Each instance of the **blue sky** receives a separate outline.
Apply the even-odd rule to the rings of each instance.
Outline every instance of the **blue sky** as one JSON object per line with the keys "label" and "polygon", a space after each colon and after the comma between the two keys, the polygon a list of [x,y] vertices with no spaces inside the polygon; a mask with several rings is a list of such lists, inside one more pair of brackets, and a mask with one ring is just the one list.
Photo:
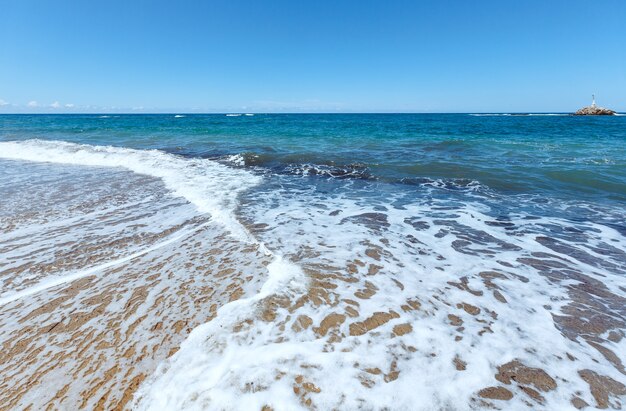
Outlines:
{"label": "blue sky", "polygon": [[215,112],[236,111],[269,112],[442,112],[571,111],[589,103],[591,93],[596,93],[600,105],[626,112],[626,0],[426,1],[169,1],[0,0],[0,112],[167,112],[188,111]]}

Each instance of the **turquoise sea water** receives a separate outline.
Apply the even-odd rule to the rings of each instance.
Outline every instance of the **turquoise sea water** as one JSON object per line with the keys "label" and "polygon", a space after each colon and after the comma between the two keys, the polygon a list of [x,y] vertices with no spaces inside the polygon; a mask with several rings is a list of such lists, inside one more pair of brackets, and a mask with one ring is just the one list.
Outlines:
{"label": "turquoise sea water", "polygon": [[[182,349],[141,386],[134,405],[140,409],[178,409],[204,403],[216,410],[240,403],[240,408],[300,409],[304,401],[290,384],[301,377],[320,389],[310,400],[320,409],[357,409],[368,403],[372,409],[480,409],[479,390],[499,383],[493,378],[498,367],[513,360],[547,371],[559,388],[542,391],[541,405],[551,409],[570,409],[573,396],[595,403],[581,369],[622,381],[626,326],[626,117],[580,117],[557,115],[386,114],[105,115],[0,115],[0,245],[8,250],[4,262],[0,255],[1,304],[41,305],[77,278],[97,272],[107,281],[126,270],[106,271],[116,261],[130,261],[132,270],[147,269],[135,255],[164,259],[162,271],[182,278],[214,275],[215,267],[178,250],[179,243],[193,249],[214,247],[229,238],[239,244],[219,251],[228,255],[219,268],[250,273],[241,301],[225,305],[214,320],[196,329]],[[70,273],[51,255],[75,241],[95,255],[82,255]],[[506,385],[512,391],[511,410],[541,404],[523,388]],[[276,298],[269,322],[258,317],[270,298]],[[114,244],[103,253],[97,244]],[[24,280],[11,278],[17,268]],[[34,270],[49,263],[54,268]]]}
{"label": "turquoise sea water", "polygon": [[232,155],[242,155],[246,166],[256,166],[278,173],[298,173],[373,179],[388,183],[422,184],[430,179],[439,180],[453,189],[475,182],[504,194],[533,194],[558,198],[574,198],[600,202],[626,200],[626,117],[520,116],[475,116],[464,114],[429,114],[281,115],[258,114],[254,116],[188,115],[177,118],[173,115],[0,115],[0,140],[46,139],[96,145],[110,145],[142,149],[157,149],[182,156],[218,159]]}

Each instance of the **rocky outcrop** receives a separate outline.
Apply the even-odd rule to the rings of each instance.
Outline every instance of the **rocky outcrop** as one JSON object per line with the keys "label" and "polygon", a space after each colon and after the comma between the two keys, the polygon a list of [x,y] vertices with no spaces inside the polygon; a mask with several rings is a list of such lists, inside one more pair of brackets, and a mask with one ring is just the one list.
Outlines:
{"label": "rocky outcrop", "polygon": [[573,114],[575,115],[615,115],[616,113],[615,111],[601,107],[594,106],[592,105],[593,106],[588,106],[580,109]]}

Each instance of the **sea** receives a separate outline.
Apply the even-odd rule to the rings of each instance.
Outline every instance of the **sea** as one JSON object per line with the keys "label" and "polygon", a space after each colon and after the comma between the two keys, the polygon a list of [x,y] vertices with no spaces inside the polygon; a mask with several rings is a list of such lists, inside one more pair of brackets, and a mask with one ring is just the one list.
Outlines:
{"label": "sea", "polygon": [[273,410],[326,409],[355,410],[576,409],[582,407],[622,407],[626,397],[626,116],[453,114],[170,114],[0,115],[0,381],[0,408],[189,410],[212,409]]}

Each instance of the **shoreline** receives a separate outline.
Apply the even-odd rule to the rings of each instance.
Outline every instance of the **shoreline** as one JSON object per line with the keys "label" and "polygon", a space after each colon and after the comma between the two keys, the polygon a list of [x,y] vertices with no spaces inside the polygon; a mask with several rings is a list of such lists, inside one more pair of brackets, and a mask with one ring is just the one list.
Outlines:
{"label": "shoreline", "polygon": [[[250,262],[262,263],[265,257],[255,247],[239,243],[220,233],[223,229],[210,222],[202,214],[192,215],[183,224],[169,227],[148,237],[142,235],[104,240],[86,233],[97,233],[101,225],[119,221],[125,224],[141,223],[144,218],[131,207],[111,206],[111,198],[102,197],[80,212],[86,217],[65,229],[41,228],[53,237],[63,235],[76,236],[76,243],[63,245],[67,251],[60,256],[62,260],[33,264],[26,259],[12,270],[2,269],[2,279],[19,278],[26,270],[50,274],[59,270],[61,261],[69,272],[83,264],[85,249],[92,253],[91,260],[101,251],[106,259],[111,249],[137,244],[142,251],[125,257],[115,265],[105,264],[99,269],[51,287],[11,296],[0,305],[0,340],[3,350],[0,361],[0,385],[13,388],[5,390],[0,403],[0,409],[35,408],[126,409],[139,385],[165,360],[175,353],[192,330],[214,318],[219,307],[259,288],[264,267],[261,263],[257,270],[231,268],[230,260],[234,254],[249,255]],[[157,213],[169,213],[176,206],[186,213],[184,203],[164,198],[151,205]],[[156,189],[168,193],[159,181],[131,175],[129,184],[156,184]],[[20,245],[20,237],[0,244],[0,254],[14,253]],[[40,216],[48,216],[55,204],[36,208]],[[24,220],[13,223],[2,221],[15,229],[24,226]],[[101,209],[96,220],[84,219]],[[76,193],[80,193],[87,187],[78,185]],[[186,258],[175,257],[185,252]],[[194,228],[186,231],[186,225]]]}
{"label": "shoreline", "polygon": [[[0,239],[0,253],[15,256],[1,278],[21,290],[52,273],[101,263],[121,252],[122,261],[92,275],[0,305],[1,340],[5,350],[2,384],[20,387],[8,397],[6,407],[25,406],[42,390],[56,395],[33,406],[72,404],[87,407],[177,408],[200,401],[218,407],[237,401],[256,407],[304,409],[328,404],[349,409],[368,398],[382,408],[393,397],[397,407],[409,407],[418,392],[424,407],[440,407],[438,391],[448,383],[461,389],[454,398],[474,407],[614,405],[626,392],[619,379],[625,370],[617,348],[624,344],[624,285],[618,274],[623,239],[618,232],[592,222],[577,224],[556,218],[511,215],[507,220],[494,219],[482,206],[437,199],[390,199],[382,192],[364,202],[355,191],[352,199],[300,186],[294,176],[273,175],[267,185],[240,192],[228,205],[238,204],[224,221],[241,223],[259,243],[250,244],[232,239],[225,230],[160,179],[103,166],[99,148],[93,148],[98,166],[52,164],[35,162],[15,162],[31,186],[9,209],[26,211],[14,221],[2,220],[16,233]],[[277,294],[266,284],[267,270],[275,268],[265,248],[275,251],[302,270],[309,284],[303,291],[279,285]],[[177,241],[143,253],[132,252],[170,239]],[[228,177],[235,171],[208,166]],[[184,171],[195,160],[180,160]],[[241,298],[254,302],[239,310]],[[28,196],[47,199],[34,204]],[[56,187],[45,179],[57,177]],[[287,281],[293,266],[284,271]],[[68,382],[61,385],[60,372]]]}

